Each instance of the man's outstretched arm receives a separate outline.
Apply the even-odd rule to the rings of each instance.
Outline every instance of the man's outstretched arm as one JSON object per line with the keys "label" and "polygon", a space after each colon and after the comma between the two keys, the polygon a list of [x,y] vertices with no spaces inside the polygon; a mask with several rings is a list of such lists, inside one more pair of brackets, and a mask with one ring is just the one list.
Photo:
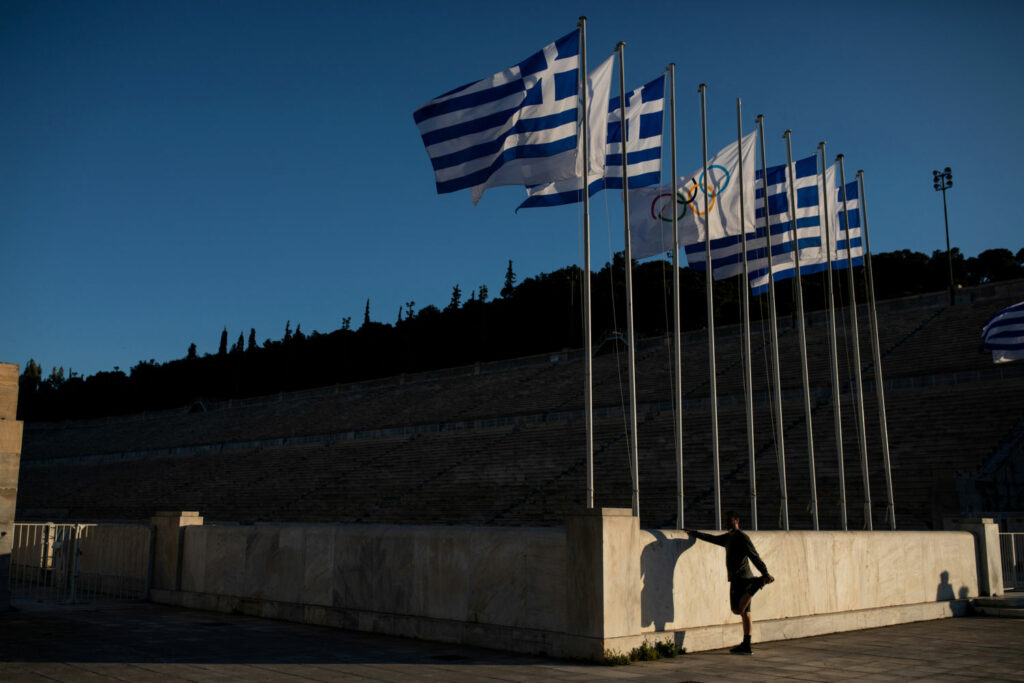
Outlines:
{"label": "man's outstretched arm", "polygon": [[727,546],[729,533],[717,535],[706,534],[693,529],[683,528],[684,532],[701,540],[715,544],[723,547]]}

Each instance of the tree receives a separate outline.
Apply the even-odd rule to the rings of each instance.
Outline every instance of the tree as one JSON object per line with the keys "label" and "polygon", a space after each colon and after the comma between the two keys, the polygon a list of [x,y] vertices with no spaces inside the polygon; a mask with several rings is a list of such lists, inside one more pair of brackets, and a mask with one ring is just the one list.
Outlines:
{"label": "tree", "polygon": [[26,398],[37,390],[42,380],[42,367],[31,358],[30,358],[19,380],[19,391],[22,396]]}
{"label": "tree", "polygon": [[257,348],[256,336],[255,329],[251,327],[249,337],[247,351],[251,352],[256,350]]}
{"label": "tree", "polygon": [[510,259],[508,263],[507,271],[506,271],[503,288],[500,293],[503,298],[509,298],[514,292],[516,279],[516,275],[513,269],[513,261]]}
{"label": "tree", "polygon": [[351,317],[343,317],[342,320],[341,330],[346,331],[351,330]]}
{"label": "tree", "polygon": [[232,355],[239,354],[244,351],[244,346],[245,342],[244,335],[241,331],[235,344],[232,346],[231,351]]}
{"label": "tree", "polygon": [[294,341],[302,341],[307,338],[301,330],[301,323],[297,324],[295,332],[293,337]]}
{"label": "tree", "polygon": [[406,313],[405,317],[407,321],[414,317],[414,311],[415,301],[405,301]]}
{"label": "tree", "polygon": [[402,319],[403,309],[401,305],[398,308],[396,325],[402,323]]}
{"label": "tree", "polygon": [[51,373],[46,382],[52,389],[58,389],[65,383],[64,370],[63,366],[58,367],[53,367]]}
{"label": "tree", "polygon": [[187,355],[187,360],[195,360],[197,357],[197,348],[194,342],[190,344]]}
{"label": "tree", "polygon": [[222,332],[219,345],[218,355],[223,356],[227,354],[228,334],[226,327],[225,327]]}
{"label": "tree", "polygon": [[370,299],[368,298],[366,302],[364,313],[364,317],[363,326],[370,324]]}
{"label": "tree", "polygon": [[488,289],[486,285],[480,285],[479,290],[479,294],[478,299],[480,303],[486,303],[488,296]]}
{"label": "tree", "polygon": [[451,298],[449,304],[445,309],[445,311],[453,311],[459,309],[461,302],[461,291],[460,287],[457,283],[453,288]]}
{"label": "tree", "polygon": [[290,319],[286,323],[285,333],[284,334],[283,341],[287,342],[292,339],[292,334],[290,326]]}

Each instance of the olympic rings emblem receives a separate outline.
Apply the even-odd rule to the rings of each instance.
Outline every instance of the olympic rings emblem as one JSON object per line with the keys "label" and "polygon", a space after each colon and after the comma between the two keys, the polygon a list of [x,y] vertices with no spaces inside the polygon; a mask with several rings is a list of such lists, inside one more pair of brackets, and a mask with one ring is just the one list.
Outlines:
{"label": "olympic rings emblem", "polygon": [[[698,208],[696,202],[698,191],[702,194],[707,188],[708,198],[708,210],[714,209],[717,197],[728,187],[731,177],[727,169],[721,165],[715,164],[708,167],[708,172],[711,176],[711,182],[706,184],[704,171],[688,188],[682,188],[678,190],[674,201],[677,221],[682,219],[691,207],[696,216],[705,216],[707,211],[702,212]],[[655,197],[651,205],[651,219],[672,222],[671,207],[672,203],[672,193],[662,193]]]}

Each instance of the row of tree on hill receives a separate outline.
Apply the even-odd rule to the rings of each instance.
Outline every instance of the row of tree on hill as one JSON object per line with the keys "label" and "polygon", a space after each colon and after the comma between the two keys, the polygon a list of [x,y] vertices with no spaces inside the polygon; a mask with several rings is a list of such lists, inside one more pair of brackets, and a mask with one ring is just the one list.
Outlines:
{"label": "row of tree on hill", "polygon": [[[258,343],[255,329],[240,333],[232,344],[228,330],[222,330],[217,354],[198,355],[194,342],[183,358],[163,363],[142,360],[127,373],[117,368],[85,377],[55,367],[45,378],[41,366],[30,358],[20,379],[19,420],[44,421],[97,417],[190,405],[197,400],[247,397],[516,357],[582,346],[582,268],[571,266],[525,279],[519,285],[510,260],[499,298],[490,298],[486,285],[473,290],[466,301],[457,283],[445,308],[428,305],[416,310],[414,300],[399,308],[394,324],[372,320],[369,299],[365,307],[361,326],[352,330],[351,318],[342,318],[340,328],[330,333],[304,333],[299,324],[286,323],[282,338]],[[872,263],[877,297],[883,299],[942,290],[948,286],[949,268],[946,251],[925,254],[904,250],[874,255]],[[658,260],[634,265],[634,327],[638,337],[663,335],[672,329],[672,269],[669,262]],[[624,258],[619,254],[592,277],[592,330],[595,344],[610,333],[625,328]],[[953,276],[959,286],[1024,278],[1024,250],[991,249],[969,259],[952,249]],[[706,274],[681,267],[681,324],[685,331],[706,327]],[[739,322],[741,313],[738,277],[714,283],[715,326]],[[824,309],[827,274],[803,278],[805,311]],[[794,303],[793,280],[782,280],[776,287],[779,316],[791,314]],[[767,318],[766,297],[752,298],[751,315],[754,320]],[[855,270],[858,302],[865,301],[864,268]],[[844,302],[847,298],[845,272],[836,272],[835,287]]]}

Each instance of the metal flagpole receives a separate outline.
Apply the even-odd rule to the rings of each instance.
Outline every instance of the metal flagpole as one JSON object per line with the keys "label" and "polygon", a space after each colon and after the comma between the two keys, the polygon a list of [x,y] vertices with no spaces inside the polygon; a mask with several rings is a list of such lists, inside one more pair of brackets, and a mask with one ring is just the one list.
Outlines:
{"label": "metal flagpole", "polygon": [[708,192],[709,177],[708,166],[706,111],[706,83],[698,85],[701,98],[702,147],[703,155],[703,170],[701,186],[703,190],[704,207],[707,305],[709,366],[711,401],[712,437],[712,450],[716,530],[722,530],[722,512],[721,505],[717,395],[714,318],[713,305],[713,273],[710,240],[710,212]]}
{"label": "metal flagpole", "polygon": [[675,210],[678,190],[677,183],[675,89],[675,64],[671,63],[668,68],[670,88],[669,93],[670,100],[671,164],[673,208],[672,230],[673,236],[673,288],[675,376],[675,404],[677,409],[675,419],[678,512],[677,517],[677,529],[684,529],[683,445],[682,416],[683,405],[682,400],[681,310],[679,269],[681,260],[678,233],[678,214]]}
{"label": "metal flagpole", "polygon": [[586,16],[580,16],[579,21],[581,51],[580,60],[583,146],[583,218],[584,266],[582,275],[583,281],[584,311],[583,334],[585,365],[585,390],[584,395],[585,413],[586,449],[586,506],[589,510],[594,507],[594,468],[593,459],[594,447],[593,424],[593,370],[591,328],[591,285],[589,199],[589,133],[587,103],[588,90],[586,52]]}
{"label": "metal flagpole", "polygon": [[774,408],[780,490],[780,508],[783,530],[789,530],[788,503],[785,463],[784,430],[782,420],[782,408],[781,385],[778,346],[778,338],[774,284],[774,275],[772,261],[771,226],[767,188],[767,177],[766,156],[763,125],[764,115],[757,115],[756,122],[759,129],[762,163],[762,180],[765,221],[765,235],[769,277],[769,303],[771,323],[771,339],[773,351]]}
{"label": "metal flagpole", "polygon": [[865,524],[867,530],[873,530],[871,497],[869,479],[862,379],[857,308],[849,235],[849,223],[844,168],[844,155],[839,153],[838,158],[843,208],[843,218],[847,241],[847,262],[850,311],[854,356],[854,391],[856,399],[858,434],[859,432],[862,476],[864,488]]}
{"label": "metal flagpole", "polygon": [[740,222],[742,257],[742,279],[740,283],[743,323],[743,357],[745,404],[749,476],[749,489],[751,512],[751,529],[758,529],[753,406],[751,336],[749,306],[749,281],[745,216],[745,179],[743,175],[744,163],[742,145],[743,136],[741,99],[737,97],[737,134],[740,199]]}
{"label": "metal flagpole", "polygon": [[823,176],[823,195],[824,227],[826,236],[827,262],[828,332],[829,338],[834,425],[838,462],[838,481],[840,497],[841,528],[845,531],[848,527],[845,473],[838,366],[838,359],[833,284],[832,254],[833,254],[832,237],[830,231],[830,210],[828,201],[832,191],[827,182],[827,171],[825,163],[825,142],[820,142],[818,146]]}
{"label": "metal flagpole", "polygon": [[860,212],[868,288],[870,319],[872,331],[873,357],[882,447],[887,493],[887,516],[890,530],[895,530],[894,501],[886,415],[884,386],[875,298],[866,212],[866,202],[863,170],[858,170],[856,175],[859,182]]}
{"label": "metal flagpole", "polygon": [[624,83],[624,42],[619,42],[617,46],[620,80],[620,118],[624,220],[625,246],[624,252],[625,268],[628,359],[628,376],[630,387],[630,418],[629,433],[630,462],[632,482],[632,512],[634,517],[639,517],[638,482],[637,398],[636,391],[632,283],[632,265],[630,235],[627,154],[627,134],[626,105]]}
{"label": "metal flagpole", "polygon": [[795,186],[795,169],[793,165],[791,145],[791,130],[787,129],[782,136],[786,140],[787,154],[788,192],[795,265],[796,289],[796,298],[799,320],[799,335],[806,427],[810,483],[812,520],[814,530],[819,530],[818,504],[817,495],[813,436],[813,425],[810,395],[810,385],[808,368],[805,321],[802,291],[802,279],[800,269],[800,250],[797,223],[797,208]]}

